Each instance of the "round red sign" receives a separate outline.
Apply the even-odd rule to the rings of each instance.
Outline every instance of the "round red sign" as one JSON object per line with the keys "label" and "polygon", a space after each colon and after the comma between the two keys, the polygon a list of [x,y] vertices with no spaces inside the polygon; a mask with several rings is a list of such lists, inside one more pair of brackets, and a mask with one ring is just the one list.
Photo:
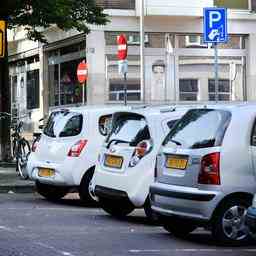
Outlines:
{"label": "round red sign", "polygon": [[125,60],[127,57],[127,40],[125,35],[123,34],[122,34],[117,37],[118,51],[117,56],[119,60]]}
{"label": "round red sign", "polygon": [[84,83],[87,80],[88,76],[88,64],[84,61],[80,63],[79,64],[77,68],[77,76],[78,80],[80,83]]}

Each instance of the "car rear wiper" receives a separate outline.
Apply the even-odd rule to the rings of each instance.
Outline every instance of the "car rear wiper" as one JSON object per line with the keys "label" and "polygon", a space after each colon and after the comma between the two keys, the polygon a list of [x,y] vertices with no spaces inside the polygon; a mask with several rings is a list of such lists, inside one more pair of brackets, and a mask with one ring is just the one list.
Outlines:
{"label": "car rear wiper", "polygon": [[178,141],[171,139],[170,141],[174,143],[179,146],[183,145]]}
{"label": "car rear wiper", "polygon": [[114,144],[123,143],[129,143],[130,145],[130,141],[128,141],[117,139],[113,139],[109,141],[106,147],[108,150],[110,146],[114,141],[116,143]]}

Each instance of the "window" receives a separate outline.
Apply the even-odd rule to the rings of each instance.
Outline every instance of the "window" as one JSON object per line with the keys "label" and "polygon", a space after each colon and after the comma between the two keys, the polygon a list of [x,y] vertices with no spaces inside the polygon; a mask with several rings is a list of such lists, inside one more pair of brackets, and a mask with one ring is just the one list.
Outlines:
{"label": "window", "polygon": [[34,109],[39,108],[39,70],[33,70],[27,72],[27,109]]}
{"label": "window", "polygon": [[197,101],[198,91],[198,80],[196,79],[180,79],[179,82],[179,91],[180,101]]}
{"label": "window", "polygon": [[62,111],[56,111],[51,114],[44,129],[44,134],[50,137],[58,137],[56,136],[62,137],[66,137],[79,135],[82,129],[83,119],[83,115],[72,112],[67,111],[69,110],[64,110]]}
{"label": "window", "polygon": [[[82,59],[79,59],[52,65],[49,66],[49,75],[50,91],[49,95],[50,99],[50,106],[69,105],[73,104],[82,103],[83,95],[83,90],[82,86],[78,81],[76,72],[78,64],[82,61]],[[86,102],[86,85],[85,88],[85,93],[84,97]]]}
{"label": "window", "polygon": [[11,76],[10,79],[12,87],[12,103],[16,103],[17,101],[18,94],[17,87],[17,75],[13,76]]}
{"label": "window", "polygon": [[251,10],[255,12],[256,10],[256,0],[251,0]]}
{"label": "window", "polygon": [[229,124],[231,117],[231,113],[227,111],[208,109],[194,109],[189,111],[177,122],[164,141],[164,145],[169,143],[176,144],[183,148],[188,148],[192,149],[205,148],[217,146],[221,145],[226,130]]}
{"label": "window", "polygon": [[203,42],[203,37],[199,35],[189,35],[185,37],[186,39],[186,47],[191,48],[206,48],[209,46]]}
{"label": "window", "polygon": [[167,125],[169,129],[172,129],[174,125],[178,120],[172,120],[168,122]]}
{"label": "window", "polygon": [[150,135],[149,129],[146,121],[144,117],[140,115],[136,114],[128,114],[124,113],[126,114],[121,114],[115,118],[111,132],[107,138],[107,142],[113,141],[119,141],[123,143],[129,143],[130,146],[135,146],[140,142],[143,140],[149,140],[151,136]]}
{"label": "window", "polygon": [[[123,101],[124,99],[124,81],[122,80],[110,80],[109,89],[109,100],[112,101]],[[127,100],[130,101],[140,101],[140,81],[135,79],[133,81],[132,79],[127,81]]]}
{"label": "window", "polygon": [[66,123],[64,128],[63,129],[60,133],[59,137],[68,137],[75,136],[79,135],[82,129],[83,118],[81,114],[78,115],[76,114],[70,118]]}
{"label": "window", "polygon": [[99,120],[99,131],[101,134],[101,135],[105,136],[110,132],[112,123],[112,116],[111,114],[109,115],[105,115],[100,117]]}
{"label": "window", "polygon": [[[223,101],[230,101],[231,99],[230,81],[227,79],[220,79],[219,81],[218,96],[218,100]],[[215,99],[215,80],[213,79],[209,79],[208,81],[208,85],[209,99],[210,101],[214,101]]]}
{"label": "window", "polygon": [[100,6],[105,9],[135,9],[135,0],[96,0],[96,4],[99,6]]}
{"label": "window", "polygon": [[224,7],[234,9],[249,9],[249,1],[247,0],[215,0],[214,3],[214,5],[220,7]]}
{"label": "window", "polygon": [[251,136],[251,144],[252,146],[256,146],[256,121],[255,119],[254,123]]}

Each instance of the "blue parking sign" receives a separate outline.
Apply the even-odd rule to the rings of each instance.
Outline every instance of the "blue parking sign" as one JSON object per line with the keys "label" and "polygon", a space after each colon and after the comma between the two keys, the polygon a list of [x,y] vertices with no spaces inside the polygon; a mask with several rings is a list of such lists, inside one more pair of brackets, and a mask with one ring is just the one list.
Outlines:
{"label": "blue parking sign", "polygon": [[207,43],[227,43],[228,41],[227,20],[227,9],[225,8],[204,8],[204,42]]}

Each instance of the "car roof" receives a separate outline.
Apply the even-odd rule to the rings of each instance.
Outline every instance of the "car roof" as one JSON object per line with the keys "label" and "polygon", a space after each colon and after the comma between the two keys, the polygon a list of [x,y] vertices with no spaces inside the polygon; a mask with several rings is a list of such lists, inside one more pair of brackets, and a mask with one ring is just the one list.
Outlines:
{"label": "car roof", "polygon": [[162,116],[166,115],[167,116],[173,113],[173,114],[176,113],[181,112],[179,113],[184,113],[190,109],[193,108],[203,107],[203,105],[183,105],[172,104],[168,105],[155,105],[134,106],[130,108],[132,109],[128,109],[124,111],[117,111],[116,114],[127,113],[133,113],[141,115],[145,117],[148,117],[157,115],[161,114]]}
{"label": "car roof", "polygon": [[223,103],[211,104],[207,104],[202,108],[209,109],[216,109],[225,110],[234,113],[242,112],[255,113],[256,111],[256,102],[232,102],[230,103]]}
{"label": "car roof", "polygon": [[86,106],[68,107],[59,107],[52,109],[52,112],[59,111],[68,111],[81,113],[96,112],[113,112],[125,110],[129,110],[131,107],[132,106],[116,105],[86,105]]}

